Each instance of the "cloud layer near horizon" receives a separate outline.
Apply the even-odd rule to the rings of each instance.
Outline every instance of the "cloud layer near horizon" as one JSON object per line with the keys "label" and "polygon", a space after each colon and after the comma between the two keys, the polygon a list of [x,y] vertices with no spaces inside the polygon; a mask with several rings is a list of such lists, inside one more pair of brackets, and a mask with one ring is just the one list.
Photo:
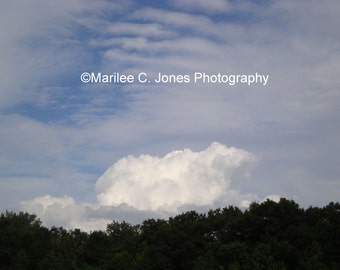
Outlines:
{"label": "cloud layer near horizon", "polygon": [[[243,192],[239,187],[239,182],[250,181],[251,172],[260,160],[251,153],[244,150],[226,146],[220,143],[214,142],[207,149],[197,152],[187,149],[173,151],[162,157],[143,155],[136,157],[130,155],[117,161],[99,178],[96,184],[98,203],[76,203],[73,198],[66,196],[58,198],[47,195],[19,203],[15,208],[37,214],[47,226],[62,226],[68,228],[80,228],[86,230],[103,229],[111,220],[126,221],[132,223],[139,223],[150,217],[167,217],[191,209],[202,211],[229,205],[236,205],[240,207],[247,207],[251,201],[259,200],[259,195]],[[278,198],[271,194],[272,198]]]}

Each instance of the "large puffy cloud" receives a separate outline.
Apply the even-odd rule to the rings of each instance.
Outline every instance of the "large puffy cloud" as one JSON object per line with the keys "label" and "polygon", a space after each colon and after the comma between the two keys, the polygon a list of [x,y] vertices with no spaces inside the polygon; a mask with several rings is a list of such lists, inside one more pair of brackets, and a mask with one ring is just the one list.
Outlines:
{"label": "large puffy cloud", "polygon": [[232,203],[241,205],[244,200],[258,199],[255,195],[242,193],[234,188],[234,184],[249,176],[250,171],[256,164],[258,160],[254,155],[244,150],[233,148],[229,148],[222,144],[215,142],[202,152],[195,152],[189,149],[171,152],[163,157],[144,155],[137,157],[129,156],[118,161],[101,176],[96,184],[97,197],[100,204],[116,206],[123,203],[130,205],[140,210],[144,210],[177,212],[179,208],[184,205],[207,206],[216,206],[220,204]]}
{"label": "large puffy cloud", "polygon": [[[148,218],[167,218],[172,215],[191,210],[195,210],[199,212],[206,212],[210,209],[232,205],[236,205],[241,208],[248,207],[252,201],[260,201],[258,195],[244,192],[241,187],[249,180],[252,169],[258,164],[259,160],[255,155],[244,150],[226,146],[220,143],[215,142],[203,151],[196,152],[188,148],[171,152],[162,157],[141,154],[138,158],[131,155],[117,161],[97,180],[96,187],[98,202],[94,203],[86,202],[77,203],[71,196],[55,197],[48,195],[37,197],[31,200],[23,201],[14,207],[14,210],[26,211],[37,215],[43,222],[44,226],[61,226],[68,229],[79,228],[86,231],[104,230],[111,221],[124,221],[134,224],[139,224]],[[277,200],[281,196],[269,194],[266,198]]]}

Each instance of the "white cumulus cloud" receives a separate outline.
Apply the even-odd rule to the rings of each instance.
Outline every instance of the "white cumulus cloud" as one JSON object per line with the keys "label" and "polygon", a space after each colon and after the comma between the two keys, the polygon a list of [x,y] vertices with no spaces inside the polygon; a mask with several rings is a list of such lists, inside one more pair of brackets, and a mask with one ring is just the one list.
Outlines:
{"label": "white cumulus cloud", "polygon": [[162,211],[177,212],[183,205],[208,206],[217,206],[225,204],[235,204],[240,205],[245,200],[256,200],[257,196],[253,194],[244,194],[233,188],[233,184],[249,176],[251,169],[258,163],[258,158],[245,150],[228,147],[215,141],[206,149],[200,152],[195,152],[189,149],[178,151],[173,151],[162,157],[143,155],[138,157],[130,156],[121,159],[114,164],[99,178],[96,184],[97,199],[101,205],[115,206],[125,203],[140,210]]}
{"label": "white cumulus cloud", "polygon": [[[255,155],[244,150],[226,146],[220,143],[215,142],[203,151],[196,152],[188,148],[171,152],[162,157],[147,155],[142,155],[135,157],[131,155],[119,160],[110,167],[98,180],[95,187],[98,201],[94,203],[76,203],[71,196],[55,197],[47,195],[20,202],[13,210],[25,211],[36,214],[47,227],[60,226],[68,229],[79,228],[86,231],[104,230],[111,221],[126,221],[132,224],[139,224],[148,218],[166,218],[178,213],[193,210],[200,212],[206,212],[211,209],[233,205],[243,208],[247,208],[252,201],[262,201],[256,194],[244,192],[240,186],[244,186],[244,180],[250,177],[251,170],[257,165],[259,160]],[[278,195],[270,195],[265,198],[276,200],[281,196]]]}

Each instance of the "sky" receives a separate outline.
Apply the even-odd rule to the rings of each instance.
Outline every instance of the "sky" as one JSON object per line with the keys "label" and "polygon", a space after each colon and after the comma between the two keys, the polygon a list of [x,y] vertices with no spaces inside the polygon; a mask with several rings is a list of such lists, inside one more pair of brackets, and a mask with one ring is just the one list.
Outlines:
{"label": "sky", "polygon": [[[113,220],[137,224],[148,218],[165,218],[191,209],[202,211],[232,205],[245,208],[252,202],[283,197],[293,200],[303,207],[320,206],[339,200],[340,188],[340,33],[339,0],[268,1],[196,0],[141,1],[87,0],[12,0],[1,2],[0,14],[0,209],[36,213],[46,226],[62,226],[66,228],[80,228],[88,231],[102,229]],[[132,77],[133,81],[124,83],[124,76]],[[205,75],[205,80],[197,78],[198,74]],[[120,78],[121,82],[112,81],[115,76]],[[163,79],[157,84],[159,73]]]}

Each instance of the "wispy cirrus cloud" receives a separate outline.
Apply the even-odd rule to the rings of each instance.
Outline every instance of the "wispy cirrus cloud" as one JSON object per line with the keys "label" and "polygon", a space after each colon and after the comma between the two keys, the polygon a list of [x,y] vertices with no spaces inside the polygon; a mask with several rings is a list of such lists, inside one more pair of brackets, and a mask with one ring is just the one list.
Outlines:
{"label": "wispy cirrus cloud", "polygon": [[232,5],[229,0],[217,0],[209,1],[209,2],[201,0],[197,1],[191,0],[186,0],[182,1],[176,0],[169,0],[169,4],[173,5],[176,7],[184,9],[190,11],[196,11],[213,12],[222,13],[228,11],[232,8]]}

